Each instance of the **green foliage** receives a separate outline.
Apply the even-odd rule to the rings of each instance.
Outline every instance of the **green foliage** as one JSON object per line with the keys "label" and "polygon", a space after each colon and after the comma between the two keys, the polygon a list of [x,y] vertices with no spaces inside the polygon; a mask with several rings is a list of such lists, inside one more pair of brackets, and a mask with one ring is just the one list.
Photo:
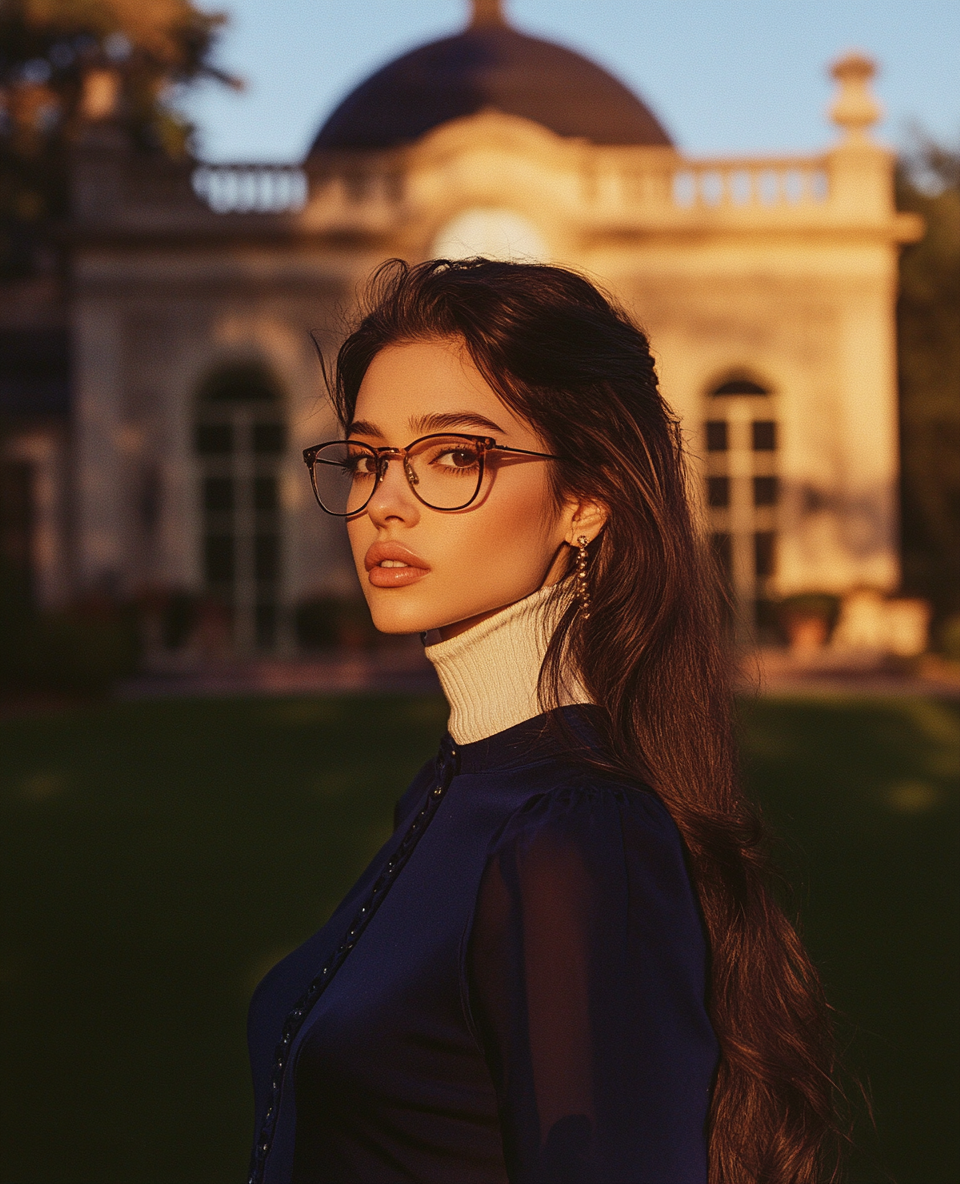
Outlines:
{"label": "green foliage", "polygon": [[900,267],[900,293],[897,310],[902,454],[902,542],[905,589],[924,596],[933,603],[939,622],[960,610],[960,153],[937,145],[917,134],[915,149],[903,159],[898,175],[897,194],[899,208],[921,214],[927,227],[923,240],[904,249]]}
{"label": "green foliage", "polygon": [[0,554],[0,695],[21,695],[24,691],[74,695],[98,695],[107,692],[118,679],[136,672],[140,648],[140,631],[136,606],[102,598],[91,598],[60,611],[48,612],[38,609],[33,599],[29,574],[6,554]]}
{"label": "green foliage", "polygon": [[136,610],[134,606],[108,603],[84,603],[62,611],[45,613],[34,610],[8,581],[4,581],[4,594],[0,594],[0,692],[20,693],[30,691],[88,695],[104,694],[121,678],[132,675],[137,667],[140,645]]}
{"label": "green foliage", "polygon": [[95,113],[94,95],[115,97],[115,117],[142,149],[179,155],[189,151],[192,128],[177,111],[176,98],[180,89],[205,76],[236,85],[235,81],[210,63],[218,31],[226,18],[221,14],[202,12],[189,0],[0,0],[0,280],[31,274],[51,252],[53,225],[66,214],[69,148]]}

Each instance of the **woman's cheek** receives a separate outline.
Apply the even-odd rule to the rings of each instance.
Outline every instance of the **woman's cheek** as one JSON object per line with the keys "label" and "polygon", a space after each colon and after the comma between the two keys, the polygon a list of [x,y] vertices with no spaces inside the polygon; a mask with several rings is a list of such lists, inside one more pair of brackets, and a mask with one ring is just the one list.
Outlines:
{"label": "woman's cheek", "polygon": [[478,516],[477,529],[471,532],[463,553],[464,569],[473,572],[478,580],[490,575],[499,582],[505,577],[524,578],[524,570],[531,562],[530,548],[534,541],[535,531],[531,530],[532,521],[536,518],[536,507],[506,500],[503,505],[483,507],[490,513]]}
{"label": "woman's cheek", "polygon": [[358,574],[365,572],[364,565],[365,554],[376,537],[376,532],[365,515],[360,518],[347,522],[347,536]]}

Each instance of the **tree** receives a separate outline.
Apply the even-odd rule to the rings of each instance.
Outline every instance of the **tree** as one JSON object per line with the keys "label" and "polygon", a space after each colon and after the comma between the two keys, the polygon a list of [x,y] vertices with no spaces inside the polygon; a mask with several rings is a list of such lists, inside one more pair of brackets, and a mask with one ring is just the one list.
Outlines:
{"label": "tree", "polygon": [[225,21],[223,14],[200,11],[190,0],[0,0],[0,280],[30,275],[51,246],[50,229],[66,214],[69,147],[89,120],[111,107],[140,149],[179,155],[189,152],[192,129],[175,107],[179,89],[206,77],[236,86],[238,82],[210,63],[218,33]]}
{"label": "tree", "polygon": [[923,240],[904,249],[900,266],[900,292],[897,309],[902,461],[902,541],[905,585],[909,591],[929,598],[941,623],[960,612],[960,151],[951,151],[916,132],[914,148],[901,160],[897,184],[899,208],[921,214],[927,227]]}

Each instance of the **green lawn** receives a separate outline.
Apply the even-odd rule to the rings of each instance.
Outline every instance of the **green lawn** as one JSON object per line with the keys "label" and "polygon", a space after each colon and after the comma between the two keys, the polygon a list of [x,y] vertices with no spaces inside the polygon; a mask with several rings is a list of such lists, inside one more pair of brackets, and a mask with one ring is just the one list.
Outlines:
{"label": "green lawn", "polygon": [[[4,917],[2,959],[4,1058],[0,1176],[7,1184],[222,1184],[243,1179],[251,1124],[244,1040],[245,1003],[261,972],[315,929],[389,831],[391,804],[443,731],[444,705],[433,697],[117,703],[0,724],[0,783]],[[960,1174],[957,1147],[958,816],[960,812],[960,705],[926,700],[763,700],[744,706],[744,747],[750,786],[779,830],[807,935],[842,1019],[849,1061],[872,1091],[880,1143],[869,1152],[901,1184],[951,1184]],[[881,1168],[860,1166],[856,1180],[882,1181]]]}

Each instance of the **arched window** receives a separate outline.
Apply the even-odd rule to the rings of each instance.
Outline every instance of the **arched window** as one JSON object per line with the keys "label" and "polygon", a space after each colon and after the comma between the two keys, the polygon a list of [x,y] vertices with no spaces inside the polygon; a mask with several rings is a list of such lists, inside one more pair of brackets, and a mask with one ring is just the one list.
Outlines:
{"label": "arched window", "polygon": [[231,625],[236,650],[271,649],[277,643],[282,562],[279,472],[287,442],[280,387],[271,372],[259,361],[228,363],[211,372],[200,386],[196,403],[195,448],[199,470],[199,494],[202,528],[202,566],[206,593],[221,604]]}
{"label": "arched window", "polygon": [[777,509],[780,495],[777,458],[779,442],[774,393],[770,386],[747,372],[733,372],[709,387],[706,396],[704,439],[706,458],[707,499],[713,542],[731,586],[742,624],[752,631],[764,617],[763,607],[771,598],[777,558]]}

